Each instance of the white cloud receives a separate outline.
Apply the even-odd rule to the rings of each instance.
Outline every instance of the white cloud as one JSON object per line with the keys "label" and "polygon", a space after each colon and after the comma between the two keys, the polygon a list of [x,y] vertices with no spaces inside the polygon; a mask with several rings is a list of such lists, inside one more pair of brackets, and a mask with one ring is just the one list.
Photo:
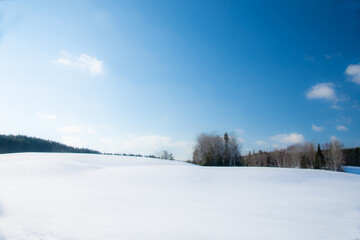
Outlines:
{"label": "white cloud", "polygon": [[37,116],[45,120],[54,120],[56,117],[54,114],[44,113],[38,113]]}
{"label": "white cloud", "polygon": [[157,149],[161,146],[166,146],[171,145],[171,141],[172,142],[170,137],[162,136],[152,135],[150,136],[138,136],[140,137],[131,136],[127,139],[123,141],[122,147],[129,149],[131,149],[138,146],[143,146],[152,149],[156,149],[160,150],[162,149]]}
{"label": "white cloud", "polygon": [[328,54],[326,54],[322,55],[326,58],[324,59],[331,60],[337,58],[341,58],[342,56],[342,54],[338,52],[334,52],[336,53]]}
{"label": "white cloud", "polygon": [[284,148],[284,145],[280,144],[272,144],[272,147],[275,149],[279,149]]}
{"label": "white cloud", "polygon": [[99,60],[95,57],[91,57],[85,54],[81,54],[80,56],[73,56],[63,51],[61,51],[61,57],[56,60],[55,61],[56,64],[62,65],[73,68],[82,70],[88,72],[93,76],[100,75],[103,73],[103,62]]}
{"label": "white cloud", "polygon": [[87,142],[82,140],[81,137],[77,136],[65,136],[61,138],[61,142],[66,145],[81,148],[86,147],[88,143]]}
{"label": "white cloud", "polygon": [[335,136],[331,136],[330,139],[331,142],[339,141],[339,139]]}
{"label": "white cloud", "polygon": [[349,117],[343,117],[345,116],[341,117],[342,118],[335,120],[339,123],[337,124],[350,124],[352,121],[353,120]]}
{"label": "white cloud", "polygon": [[357,84],[360,84],[360,63],[358,64],[351,64],[346,68],[345,73],[352,79],[350,80]]}
{"label": "white cloud", "polygon": [[236,129],[235,132],[240,135],[244,133],[244,130],[242,129]]}
{"label": "white cloud", "polygon": [[116,145],[116,141],[111,138],[101,138],[100,140],[101,144],[98,144],[101,150],[105,152],[110,152],[114,153],[118,152],[118,148],[117,148],[118,146]]}
{"label": "white cloud", "polygon": [[343,108],[335,104],[331,105],[333,106],[330,106],[331,109],[342,110],[343,110]]}
{"label": "white cloud", "polygon": [[243,144],[245,141],[243,138],[239,137],[238,136],[237,141],[241,144]]}
{"label": "white cloud", "polygon": [[79,125],[75,125],[77,126],[65,126],[57,129],[59,132],[71,134],[80,133],[83,131],[83,127]]}
{"label": "white cloud", "polygon": [[264,141],[260,140],[258,141],[256,141],[255,144],[256,145],[264,147],[267,147],[268,145],[268,143]]}
{"label": "white cloud", "polygon": [[360,108],[358,101],[354,101],[352,107],[354,109],[355,109],[359,110]]}
{"label": "white cloud", "polygon": [[290,134],[279,134],[272,137],[270,139],[278,143],[287,145],[291,144],[295,144],[302,143],[306,140],[305,139],[302,134],[292,133]]}
{"label": "white cloud", "polygon": [[87,131],[88,133],[93,135],[98,133],[97,132],[97,131],[91,128],[88,128]]}
{"label": "white cloud", "polygon": [[339,131],[348,131],[348,128],[346,126],[340,125],[335,128]]}
{"label": "white cloud", "polygon": [[114,144],[114,143],[113,139],[109,138],[102,138],[101,141],[102,143],[109,144]]}
{"label": "white cloud", "polygon": [[312,127],[313,131],[318,132],[322,132],[324,129],[325,128],[321,126],[317,126],[314,124],[312,124]]}
{"label": "white cloud", "polygon": [[154,154],[162,150],[167,150],[173,153],[176,159],[185,160],[190,159],[194,147],[194,143],[185,141],[175,141],[171,138],[166,136],[153,135],[145,136],[137,136],[131,135],[124,139],[119,140],[118,145],[121,152],[130,153],[142,154],[146,155],[150,154]]}
{"label": "white cloud", "polygon": [[81,133],[94,135],[97,134],[97,131],[90,127],[86,127],[86,125],[73,125],[71,126],[64,126],[57,129],[58,132],[69,134],[77,134]]}
{"label": "white cloud", "polygon": [[308,99],[321,99],[329,101],[335,101],[335,102],[339,100],[334,89],[334,84],[332,83],[321,83],[311,87],[308,91],[306,95]]}

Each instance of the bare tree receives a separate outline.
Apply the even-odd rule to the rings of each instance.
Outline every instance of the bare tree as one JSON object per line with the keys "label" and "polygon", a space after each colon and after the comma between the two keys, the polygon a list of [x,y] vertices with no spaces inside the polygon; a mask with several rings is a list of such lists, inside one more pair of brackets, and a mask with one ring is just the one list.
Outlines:
{"label": "bare tree", "polygon": [[276,150],[272,152],[271,152],[270,156],[271,156],[273,160],[274,158],[277,167],[285,167],[285,150]]}
{"label": "bare tree", "polygon": [[229,162],[229,166],[235,166],[240,165],[240,160],[241,156],[240,152],[241,148],[239,143],[237,139],[234,135],[231,135],[229,139],[228,146]]}
{"label": "bare tree", "polygon": [[313,168],[313,164],[315,159],[315,153],[316,155],[314,144],[310,143],[304,143],[302,153],[303,153],[302,162],[302,168]]}
{"label": "bare tree", "polygon": [[293,145],[288,147],[286,150],[287,155],[288,159],[287,164],[288,167],[299,168],[300,168],[302,157],[302,146],[299,144],[295,145]]}
{"label": "bare tree", "polygon": [[304,143],[302,144],[298,144],[287,147],[286,152],[286,165],[287,167],[302,168],[311,168],[315,156],[314,145],[311,143]]}
{"label": "bare tree", "polygon": [[326,148],[325,155],[326,165],[327,169],[335,171],[337,171],[341,170],[341,166],[343,163],[343,150],[342,152],[343,145],[337,140],[333,140],[329,143],[328,143],[325,145],[327,149]]}
{"label": "bare tree", "polygon": [[162,150],[160,154],[160,159],[174,160],[174,158],[173,154],[165,150]]}
{"label": "bare tree", "polygon": [[216,165],[218,164],[217,160],[222,153],[223,151],[222,147],[220,146],[222,141],[220,137],[215,135],[202,133],[198,138],[197,140],[197,144],[194,151],[193,156],[193,162],[197,164],[204,165]]}

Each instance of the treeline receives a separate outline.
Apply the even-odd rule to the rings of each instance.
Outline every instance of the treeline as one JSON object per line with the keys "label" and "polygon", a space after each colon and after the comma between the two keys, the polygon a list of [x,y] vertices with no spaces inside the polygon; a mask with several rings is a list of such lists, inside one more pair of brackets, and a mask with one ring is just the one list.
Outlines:
{"label": "treeline", "polygon": [[158,155],[147,155],[127,153],[105,153],[103,154],[107,155],[124,156],[137,157],[154,158],[157,159],[174,160],[175,160],[174,155],[166,150],[162,150]]}
{"label": "treeline", "polygon": [[338,140],[334,140],[321,146],[310,143],[296,144],[279,150],[269,151],[249,152],[248,155],[241,156],[240,151],[240,145],[235,136],[230,136],[226,133],[222,136],[214,134],[206,134],[202,133],[198,138],[193,154],[192,163],[205,166],[253,166],[276,167],[299,168],[324,169],[335,171],[342,171],[341,165],[360,166],[360,148],[350,148],[344,149],[342,144]]}
{"label": "treeline", "polygon": [[359,166],[360,168],[360,147],[355,147],[357,148],[349,148],[343,149],[343,153],[344,157],[345,165],[352,166]]}
{"label": "treeline", "polygon": [[323,145],[323,150],[319,143],[316,149],[313,143],[298,144],[290,146],[284,149],[271,151],[271,152],[260,151],[257,153],[253,153],[249,152],[249,154],[243,157],[243,164],[246,166],[260,166],[277,167],[302,168],[323,169],[337,171],[342,171],[341,166],[350,163],[349,159],[353,151],[347,149],[343,150],[343,145],[337,140]]}
{"label": "treeline", "polygon": [[54,141],[46,140],[38,138],[21,135],[0,135],[0,153],[8,153],[31,152],[54,152],[77,153],[85,153],[100,154],[99,151],[92,150],[85,148],[77,148],[65,145]]}

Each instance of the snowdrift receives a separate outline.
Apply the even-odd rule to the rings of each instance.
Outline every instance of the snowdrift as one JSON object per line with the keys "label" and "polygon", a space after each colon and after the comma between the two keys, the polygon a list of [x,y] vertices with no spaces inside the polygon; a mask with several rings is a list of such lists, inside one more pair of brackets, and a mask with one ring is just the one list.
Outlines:
{"label": "snowdrift", "polygon": [[237,167],[232,168],[202,167],[175,161],[130,157],[80,154],[30,153],[0,155],[0,240],[31,239],[66,240],[173,239],[192,239],[196,240],[227,239],[360,239],[360,175],[316,170]]}

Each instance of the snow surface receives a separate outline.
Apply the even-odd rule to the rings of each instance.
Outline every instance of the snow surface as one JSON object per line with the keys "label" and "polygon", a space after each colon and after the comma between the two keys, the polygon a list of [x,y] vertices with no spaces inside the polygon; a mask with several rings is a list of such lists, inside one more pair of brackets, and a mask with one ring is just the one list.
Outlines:
{"label": "snow surface", "polygon": [[347,239],[351,240],[360,239],[360,175],[316,170],[240,167],[229,168],[201,167],[181,162],[143,158],[81,154],[25,153],[0,155],[0,240],[24,239],[37,240],[87,240],[152,239],[156,240],[171,239],[181,240],[244,239]]}

